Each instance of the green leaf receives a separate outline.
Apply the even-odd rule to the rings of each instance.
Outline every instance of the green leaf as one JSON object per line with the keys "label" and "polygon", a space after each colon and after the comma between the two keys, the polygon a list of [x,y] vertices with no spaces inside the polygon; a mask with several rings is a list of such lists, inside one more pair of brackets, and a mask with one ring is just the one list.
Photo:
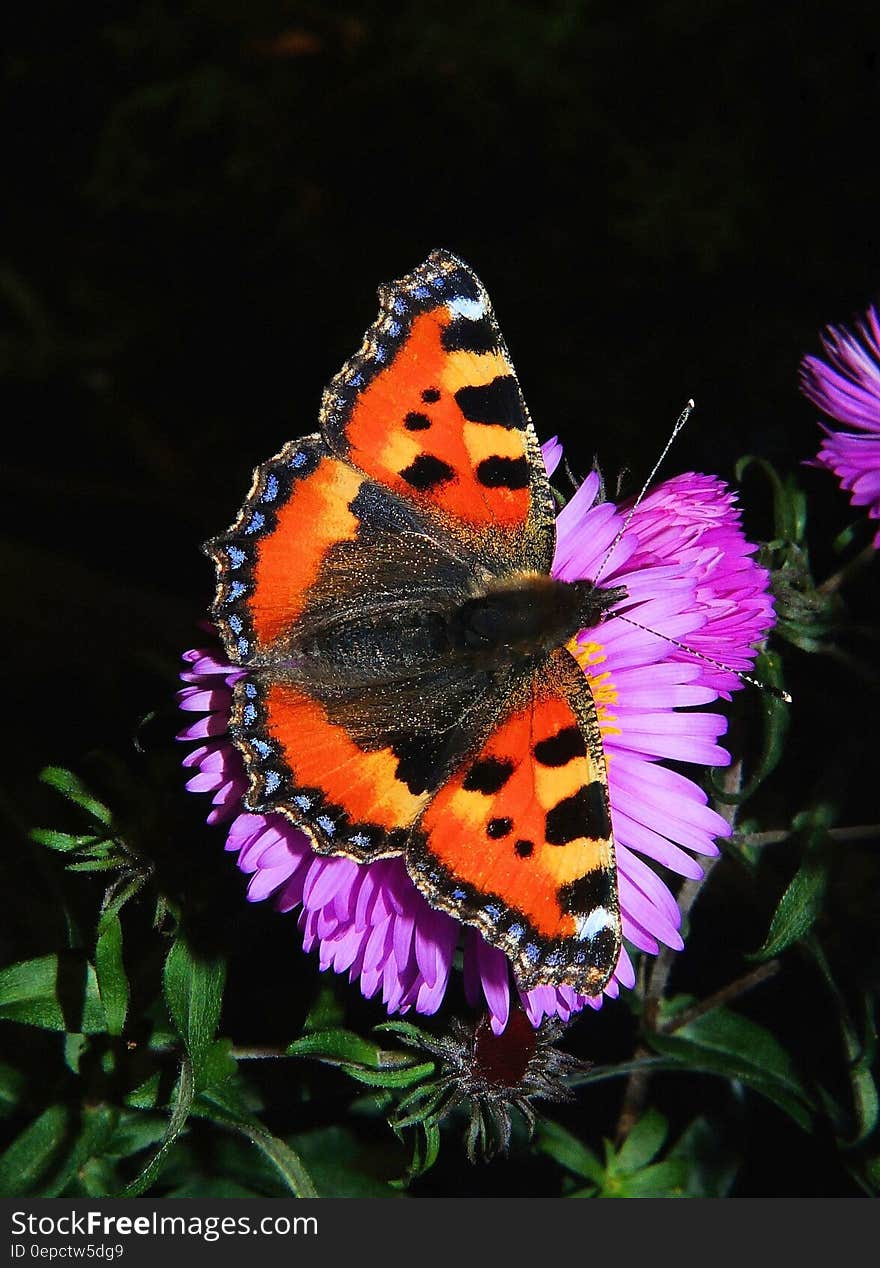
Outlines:
{"label": "green leaf", "polygon": [[68,852],[89,847],[102,842],[103,838],[93,834],[74,834],[50,829],[34,828],[29,833],[30,838],[36,842],[52,849],[63,852]]}
{"label": "green leaf", "polygon": [[135,1179],[128,1184],[118,1196],[123,1197],[137,1197],[147,1191],[158,1176],[175,1142],[182,1132],[193,1106],[194,1094],[194,1084],[192,1064],[188,1056],[181,1063],[172,1109],[160,1147],[147,1163]]}
{"label": "green leaf", "polygon": [[79,806],[100,822],[108,826],[112,823],[112,812],[106,805],[92,795],[81,779],[72,772],[64,768],[50,766],[41,771],[39,778],[45,783]]}
{"label": "green leaf", "polygon": [[166,959],[163,976],[164,993],[171,1017],[187,1048],[192,1064],[196,1092],[207,1086],[207,1052],[213,1041],[219,1019],[226,973],[226,962],[221,958],[207,958],[194,953],[183,937],[178,937]]}
{"label": "green leaf", "polygon": [[365,1142],[350,1130],[338,1124],[295,1135],[290,1142],[307,1167],[321,1197],[378,1197],[391,1198],[400,1196],[383,1176],[390,1161],[382,1138]]}
{"label": "green leaf", "polygon": [[551,1157],[561,1166],[579,1176],[591,1180],[597,1185],[602,1185],[605,1177],[605,1169],[595,1153],[570,1132],[557,1123],[545,1118],[535,1132],[534,1147]]}
{"label": "green leaf", "polygon": [[376,1087],[408,1087],[433,1072],[435,1062],[414,1063],[413,1057],[408,1053],[381,1048],[353,1032],[341,1029],[333,1029],[308,1034],[290,1044],[286,1050],[288,1056],[309,1056],[328,1064],[339,1067],[356,1080]]}
{"label": "green leaf", "polygon": [[655,1050],[676,1060],[685,1068],[743,1082],[784,1110],[803,1130],[809,1130],[815,1105],[804,1087],[788,1054],[768,1030],[743,1016],[723,1008],[717,1008],[687,1024],[673,1034],[653,1033],[645,1036]]}
{"label": "green leaf", "polygon": [[820,914],[827,886],[830,858],[827,847],[829,839],[826,829],[817,826],[808,834],[801,864],[782,896],[772,919],[766,939],[761,949],[746,958],[759,961],[767,960],[779,954],[806,934]]}
{"label": "green leaf", "polygon": [[668,1160],[683,1159],[687,1164],[687,1196],[694,1198],[719,1198],[728,1196],[734,1182],[741,1161],[739,1156],[706,1119],[701,1117],[694,1120],[669,1152]]}
{"label": "green leaf", "polygon": [[26,1082],[24,1074],[19,1070],[4,1062],[0,1062],[0,1116],[4,1116],[14,1111],[18,1104]]}
{"label": "green leaf", "polygon": [[78,1187],[79,1172],[92,1158],[101,1158],[120,1113],[116,1107],[103,1104],[83,1106],[77,1135],[73,1147],[62,1165],[48,1184],[41,1189],[39,1196],[47,1198],[57,1197]]}
{"label": "green leaf", "polygon": [[631,1173],[640,1170],[653,1160],[663,1147],[668,1133],[668,1125],[666,1119],[654,1109],[649,1109],[638,1121],[631,1130],[614,1159],[614,1172],[619,1173]]}
{"label": "green leaf", "polygon": [[95,971],[82,955],[76,952],[63,952],[13,964],[0,971],[0,1018],[52,1030],[88,1033],[99,1033],[106,1031],[106,1021],[100,999]]}
{"label": "green leaf", "polygon": [[599,1196],[604,1198],[613,1197],[627,1198],[674,1197],[681,1198],[687,1196],[688,1166],[683,1159],[668,1159],[621,1176],[611,1177]]}
{"label": "green leaf", "polygon": [[51,1166],[62,1148],[69,1122],[69,1113],[63,1105],[52,1105],[19,1134],[0,1158],[0,1191],[6,1198],[31,1194],[41,1179]]}
{"label": "green leaf", "polygon": [[121,923],[118,914],[112,911],[105,911],[100,919],[95,950],[95,966],[98,988],[106,1017],[108,1033],[115,1036],[122,1035],[129,1004],[129,985],[123,961],[123,939]]}
{"label": "green leaf", "polygon": [[232,1088],[213,1088],[200,1095],[194,1106],[194,1112],[243,1135],[271,1161],[290,1190],[297,1197],[319,1197],[311,1177],[299,1155],[283,1141],[271,1134],[245,1110]]}
{"label": "green leaf", "polygon": [[160,1143],[164,1139],[168,1121],[166,1117],[150,1113],[122,1111],[120,1116],[107,1143],[104,1151],[107,1157],[117,1159],[124,1159]]}

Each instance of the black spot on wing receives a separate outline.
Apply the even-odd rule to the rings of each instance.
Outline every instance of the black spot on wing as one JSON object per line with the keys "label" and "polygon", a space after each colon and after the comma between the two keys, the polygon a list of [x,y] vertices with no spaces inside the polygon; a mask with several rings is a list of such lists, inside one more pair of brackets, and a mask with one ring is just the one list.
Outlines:
{"label": "black spot on wing", "polygon": [[449,741],[447,735],[431,736],[410,732],[399,731],[390,736],[390,746],[398,762],[395,772],[396,778],[405,784],[413,795],[418,795],[435,787],[438,780],[438,771],[442,772],[449,756]]}
{"label": "black spot on wing", "polygon": [[605,788],[600,781],[593,781],[588,785],[582,786],[576,793],[560,801],[546,816],[546,841],[553,845],[563,845],[580,838],[605,839],[611,834],[611,826]]}
{"label": "black spot on wing", "polygon": [[493,839],[500,839],[505,837],[510,834],[513,825],[511,817],[497,817],[489,820],[486,830],[486,835]]}
{"label": "black spot on wing", "polygon": [[508,759],[500,759],[492,757],[487,757],[476,761],[469,769],[463,783],[463,788],[468,791],[477,791],[485,795],[492,795],[498,792],[507,783],[515,768],[514,762]]}
{"label": "black spot on wing", "polygon": [[440,399],[441,393],[436,387],[431,387],[423,390],[421,394],[422,401],[428,403],[435,403]]}
{"label": "black spot on wing", "polygon": [[405,416],[404,425],[407,430],[412,431],[428,430],[432,425],[430,418],[422,412],[412,411]]}
{"label": "black spot on wing", "polygon": [[523,426],[523,417],[518,385],[514,375],[499,375],[488,384],[462,387],[455,394],[455,400],[467,421],[490,425],[499,425],[509,429]]}
{"label": "black spot on wing", "polygon": [[612,911],[615,905],[614,888],[614,875],[612,869],[596,868],[573,881],[562,885],[557,892],[560,908],[564,913],[576,916],[586,916],[595,909],[601,907]]}
{"label": "black spot on wing", "polygon": [[522,489],[530,486],[530,470],[528,461],[525,457],[511,458],[494,456],[481,461],[476,468],[477,479],[484,487],[493,488]]}
{"label": "black spot on wing", "polygon": [[448,352],[463,351],[480,354],[497,351],[498,345],[497,336],[491,322],[485,317],[474,320],[461,316],[454,319],[442,332],[441,343],[444,350]]}
{"label": "black spot on wing", "polygon": [[420,454],[410,465],[399,473],[404,480],[419,492],[426,492],[449,482],[455,478],[455,470],[441,459],[429,454]]}
{"label": "black spot on wing", "polygon": [[534,848],[534,844],[531,840],[520,839],[515,842],[514,848],[517,855],[522,858],[528,858],[533,852]]}
{"label": "black spot on wing", "polygon": [[586,755],[586,744],[580,731],[575,725],[561,730],[555,735],[538,742],[534,747],[534,755],[540,764],[550,767],[562,767],[575,757]]}

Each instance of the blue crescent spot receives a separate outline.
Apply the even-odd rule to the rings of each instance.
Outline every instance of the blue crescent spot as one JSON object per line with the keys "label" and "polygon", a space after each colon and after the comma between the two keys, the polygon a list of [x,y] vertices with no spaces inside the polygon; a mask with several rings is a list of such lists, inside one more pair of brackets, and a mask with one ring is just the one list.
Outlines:
{"label": "blue crescent spot", "polygon": [[401,315],[405,313],[407,308],[406,302],[403,298],[398,296],[394,300],[392,304],[392,309],[396,314]]}
{"label": "blue crescent spot", "polygon": [[502,914],[502,908],[496,904],[492,903],[490,904],[486,904],[484,908],[485,913],[493,920],[498,920]]}
{"label": "blue crescent spot", "polygon": [[316,821],[317,825],[322,828],[327,835],[331,836],[335,834],[336,828],[335,822],[326,815],[320,815]]}
{"label": "blue crescent spot", "polygon": [[430,284],[434,289],[439,291],[443,289],[446,283],[446,279],[444,275],[438,274],[428,279]]}
{"label": "blue crescent spot", "polygon": [[240,567],[245,560],[246,556],[244,551],[233,545],[227,546],[227,552],[231,565],[233,569]]}
{"label": "blue crescent spot", "polygon": [[281,777],[278,771],[268,771],[265,775],[265,789],[267,793],[272,794],[279,786],[281,781]]}
{"label": "blue crescent spot", "polygon": [[540,949],[535,943],[528,943],[524,949],[525,958],[532,963],[536,962],[540,957]]}
{"label": "blue crescent spot", "polygon": [[237,599],[245,592],[246,588],[245,584],[243,582],[236,580],[230,586],[227,598],[227,602],[231,602]]}
{"label": "blue crescent spot", "polygon": [[312,798],[305,795],[299,795],[292,798],[299,809],[306,812],[310,810],[312,805]]}
{"label": "blue crescent spot", "polygon": [[360,388],[364,382],[363,376],[359,373],[355,373],[350,377],[349,382],[353,387]]}
{"label": "blue crescent spot", "polygon": [[263,740],[255,739],[251,741],[253,747],[260,757],[264,759],[270,755],[272,751],[271,745]]}
{"label": "blue crescent spot", "polygon": [[401,328],[400,324],[395,321],[390,321],[387,327],[387,331],[392,337],[396,337],[400,334]]}
{"label": "blue crescent spot", "polygon": [[509,928],[508,933],[511,938],[517,941],[522,938],[525,932],[525,929],[523,925],[518,923],[514,923]]}
{"label": "blue crescent spot", "polygon": [[264,502],[271,502],[277,497],[278,489],[278,481],[275,474],[270,474],[267,480],[265,489],[260,500]]}
{"label": "blue crescent spot", "polygon": [[461,888],[457,888],[452,891],[452,897],[457,901],[461,901],[467,899],[467,891]]}
{"label": "blue crescent spot", "polygon": [[234,614],[228,618],[228,624],[233,633],[237,635],[242,632],[243,626],[241,618],[238,615]]}
{"label": "blue crescent spot", "polygon": [[447,306],[453,315],[476,321],[485,314],[486,308],[485,304],[481,299],[475,300],[463,296],[459,296],[449,300]]}
{"label": "blue crescent spot", "polygon": [[247,704],[243,711],[243,717],[245,724],[249,726],[252,725],[256,718],[256,707],[252,704]]}
{"label": "blue crescent spot", "polygon": [[380,364],[382,364],[386,359],[386,350],[383,346],[379,345],[374,349],[374,360]]}
{"label": "blue crescent spot", "polygon": [[359,848],[366,848],[369,844],[369,838],[363,834],[359,833],[349,839],[349,843]]}
{"label": "blue crescent spot", "polygon": [[418,299],[424,299],[430,297],[430,290],[425,286],[420,285],[412,289],[413,296]]}
{"label": "blue crescent spot", "polygon": [[247,638],[243,637],[238,639],[237,648],[239,655],[244,656],[248,654],[250,648],[250,644]]}
{"label": "blue crescent spot", "polygon": [[245,694],[251,699],[256,698],[257,692],[256,684],[252,682],[247,682],[244,687]]}
{"label": "blue crescent spot", "polygon": [[307,459],[306,454],[301,451],[299,451],[293,455],[289,462],[289,464],[292,468],[297,469],[301,468],[305,463]]}
{"label": "blue crescent spot", "polygon": [[265,516],[260,512],[255,512],[252,516],[250,521],[245,530],[245,534],[251,534],[262,529],[265,523]]}

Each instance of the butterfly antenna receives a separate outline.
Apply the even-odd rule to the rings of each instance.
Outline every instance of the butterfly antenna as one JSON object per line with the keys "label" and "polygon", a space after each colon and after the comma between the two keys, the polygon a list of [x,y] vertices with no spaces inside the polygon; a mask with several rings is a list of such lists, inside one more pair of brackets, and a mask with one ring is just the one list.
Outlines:
{"label": "butterfly antenna", "polygon": [[640,492],[628,512],[623,524],[608,549],[593,579],[597,583],[621,539],[625,533],[635,512],[649,489],[656,474],[675,440],[687,422],[695,407],[694,399],[689,399],[678,417],[671,433],[661,453],[655,463]]}
{"label": "butterfly antenna", "polygon": [[766,683],[743,671],[738,670],[688,645],[639,623],[630,617],[613,612],[609,616],[662,639],[678,649],[723,671],[733,674],[743,682],[751,685],[787,704],[793,703],[791,695],[783,689]]}

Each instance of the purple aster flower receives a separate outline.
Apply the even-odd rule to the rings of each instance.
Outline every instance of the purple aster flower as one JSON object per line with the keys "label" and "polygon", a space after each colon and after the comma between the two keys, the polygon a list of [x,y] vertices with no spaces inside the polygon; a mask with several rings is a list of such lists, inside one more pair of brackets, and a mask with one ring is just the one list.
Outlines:
{"label": "purple aster flower", "polygon": [[[850,492],[852,505],[869,507],[869,518],[880,519],[880,321],[874,306],[867,310],[865,322],[857,322],[855,335],[846,329],[829,326],[822,340],[827,360],[812,356],[804,357],[801,367],[801,388],[805,395],[825,413],[857,431],[836,431],[822,425],[826,436],[815,462],[836,473],[843,489]],[[874,539],[874,547],[880,549],[879,531]]]}
{"label": "purple aster flower", "polygon": [[[774,619],[766,572],[753,561],[754,548],[744,539],[734,495],[715,477],[687,473],[660,485],[638,506],[606,562],[608,552],[625,522],[628,507],[598,502],[599,477],[591,474],[558,516],[554,575],[567,580],[599,577],[604,586],[626,586],[627,616],[652,633],[613,615],[598,628],[578,634],[576,652],[594,694],[605,744],[624,938],[630,947],[654,955],[662,944],[680,950],[680,915],[674,896],[650,865],[652,861],[690,879],[703,875],[696,857],[716,855],[715,838],[729,834],[728,823],[709,806],[705,792],[662,760],[715,766],[729,763],[729,755],[717,742],[727,726],[720,714],[690,711],[741,686],[737,676],[670,644],[669,637],[735,669],[747,669]],[[525,993],[516,986],[508,958],[473,929],[430,907],[408,876],[402,856],[366,864],[314,854],[307,837],[279,814],[251,814],[241,806],[246,784],[241,758],[226,733],[232,686],[245,671],[227,662],[217,648],[187,651],[180,708],[200,715],[179,738],[199,742],[183,763],[194,771],[187,788],[214,794],[209,823],[229,822],[226,847],[247,876],[249,901],[271,898],[280,912],[297,911],[305,951],[318,950],[320,969],[346,973],[367,998],[379,994],[389,1013],[434,1013],[444,999],[456,947],[462,945],[465,993],[474,1006],[485,1000],[495,1034],[503,1032],[517,997],[535,1028],[548,1016],[564,1020],[585,1007],[601,1008],[602,997],[584,997],[568,987],[540,986]],[[604,994],[611,998],[634,984],[636,974],[626,945]],[[544,448],[548,470],[558,463],[562,448],[553,440]]]}

